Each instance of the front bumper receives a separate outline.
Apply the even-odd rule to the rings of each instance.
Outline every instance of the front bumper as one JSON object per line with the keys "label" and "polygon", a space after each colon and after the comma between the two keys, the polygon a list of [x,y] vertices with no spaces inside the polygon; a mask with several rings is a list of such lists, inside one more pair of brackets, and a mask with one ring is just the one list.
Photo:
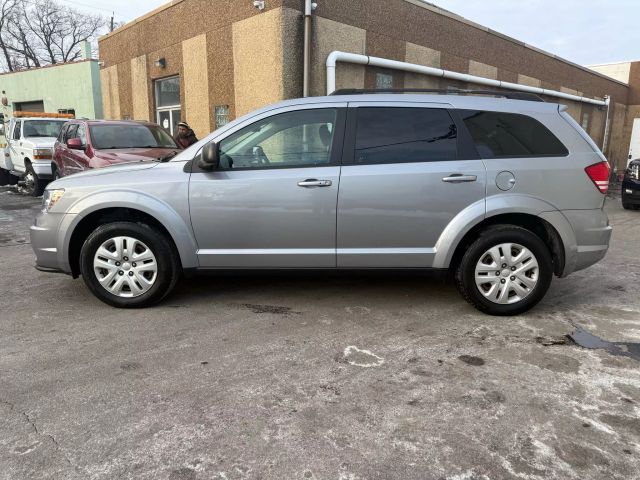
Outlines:
{"label": "front bumper", "polygon": [[47,213],[41,212],[36,216],[34,224],[30,228],[30,237],[31,245],[36,256],[36,268],[39,267],[48,271],[60,271],[66,273],[72,273],[67,259],[64,258],[60,231],[60,227],[68,214],[52,213]]}
{"label": "front bumper", "polygon": [[52,179],[52,171],[51,164],[52,160],[34,160],[31,164],[34,171],[39,178],[46,179]]}

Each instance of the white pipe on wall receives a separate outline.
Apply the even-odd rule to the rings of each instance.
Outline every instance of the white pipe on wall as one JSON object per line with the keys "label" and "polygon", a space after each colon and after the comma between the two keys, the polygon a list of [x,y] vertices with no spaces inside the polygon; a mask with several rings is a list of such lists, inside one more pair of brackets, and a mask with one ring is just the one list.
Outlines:
{"label": "white pipe on wall", "polygon": [[493,87],[550,96],[585,103],[601,106],[607,106],[606,100],[598,100],[553,90],[507,82],[461,73],[399,61],[339,51],[333,51],[328,56],[326,61],[327,81],[327,94],[330,94],[336,90],[336,63],[340,62],[372,66],[433,76]]}

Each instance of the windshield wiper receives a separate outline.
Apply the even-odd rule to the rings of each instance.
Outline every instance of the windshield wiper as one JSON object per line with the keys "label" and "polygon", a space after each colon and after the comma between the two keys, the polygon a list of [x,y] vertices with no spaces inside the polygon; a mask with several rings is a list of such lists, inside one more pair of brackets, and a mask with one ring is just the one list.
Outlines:
{"label": "windshield wiper", "polygon": [[178,151],[173,151],[163,156],[158,157],[158,161],[161,162],[166,162],[178,154]]}

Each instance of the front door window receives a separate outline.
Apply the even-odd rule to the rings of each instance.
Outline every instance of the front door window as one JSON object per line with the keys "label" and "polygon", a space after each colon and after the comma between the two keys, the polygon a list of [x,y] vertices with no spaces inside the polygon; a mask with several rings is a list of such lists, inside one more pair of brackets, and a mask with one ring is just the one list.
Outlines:
{"label": "front door window", "polygon": [[178,76],[156,80],[155,84],[156,96],[156,101],[157,123],[170,133],[174,136],[177,130],[177,125],[180,121],[181,117],[180,92],[180,80]]}

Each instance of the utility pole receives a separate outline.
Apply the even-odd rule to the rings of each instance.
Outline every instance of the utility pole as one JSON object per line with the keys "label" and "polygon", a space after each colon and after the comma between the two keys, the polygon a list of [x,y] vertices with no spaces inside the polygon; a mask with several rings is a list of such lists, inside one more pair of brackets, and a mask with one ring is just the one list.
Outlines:
{"label": "utility pole", "polygon": [[110,21],[110,32],[113,32],[114,28],[114,12],[112,12],[112,15]]}

